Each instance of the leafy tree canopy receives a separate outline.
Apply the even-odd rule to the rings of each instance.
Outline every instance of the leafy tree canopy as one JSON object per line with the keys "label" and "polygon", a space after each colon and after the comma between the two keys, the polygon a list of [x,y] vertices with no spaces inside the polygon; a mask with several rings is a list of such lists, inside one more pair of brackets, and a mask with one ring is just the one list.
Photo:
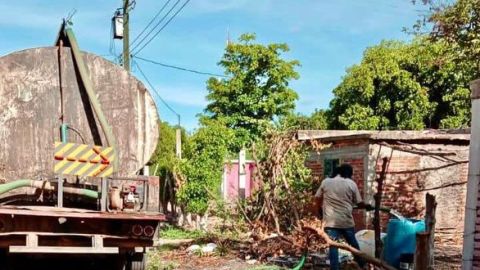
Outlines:
{"label": "leafy tree canopy", "polygon": [[189,141],[189,146],[185,154],[188,158],[184,160],[181,166],[182,172],[185,177],[185,181],[178,192],[178,198],[180,202],[185,205],[188,212],[199,214],[204,214],[207,210],[209,201],[213,196],[219,192],[225,158],[229,152],[230,143],[234,140],[234,134],[232,130],[226,127],[221,123],[213,121],[209,121],[208,125],[200,127],[192,136]]}
{"label": "leafy tree canopy", "polygon": [[297,130],[324,130],[328,128],[328,123],[326,114],[324,110],[317,109],[309,116],[297,113],[291,113],[279,119],[278,124],[278,128],[282,130],[286,130],[290,129]]}
{"label": "leafy tree canopy", "polygon": [[366,50],[361,63],[350,68],[340,84],[334,91],[334,98],[331,102],[328,114],[332,128],[351,129],[410,129],[437,128],[456,128],[468,126],[469,120],[469,96],[468,83],[472,77],[471,68],[456,65],[447,45],[442,42],[431,42],[423,38],[418,38],[411,43],[387,41]]}
{"label": "leafy tree canopy", "polygon": [[480,0],[464,0],[450,1],[428,0],[423,0],[423,3],[430,6],[430,13],[426,14],[414,27],[417,33],[421,32],[425,28],[433,27],[429,31],[429,35],[433,41],[441,41],[448,44],[451,52],[455,56],[457,63],[471,65],[475,66],[476,78],[480,75],[480,40]]}
{"label": "leafy tree canopy", "polygon": [[229,77],[224,79],[210,78],[207,83],[208,94],[207,99],[209,103],[202,118],[219,120],[234,130],[242,146],[247,145],[261,136],[271,124],[274,118],[289,114],[295,108],[295,102],[298,97],[297,93],[289,87],[289,82],[293,79],[298,79],[299,75],[294,68],[300,64],[295,60],[290,61],[282,59],[282,54],[289,51],[287,44],[272,44],[264,45],[255,43],[255,34],[243,34],[238,41],[227,45],[226,50],[219,64],[225,69],[225,74]]}
{"label": "leafy tree canopy", "polygon": [[[175,149],[176,145],[176,128],[168,124],[167,122],[161,121],[159,124],[159,140],[155,151],[150,161],[152,164],[151,168],[154,175],[165,177],[167,174],[172,172],[175,165],[177,161]],[[187,145],[186,143],[187,137],[185,131],[182,129],[182,146],[184,149]]]}

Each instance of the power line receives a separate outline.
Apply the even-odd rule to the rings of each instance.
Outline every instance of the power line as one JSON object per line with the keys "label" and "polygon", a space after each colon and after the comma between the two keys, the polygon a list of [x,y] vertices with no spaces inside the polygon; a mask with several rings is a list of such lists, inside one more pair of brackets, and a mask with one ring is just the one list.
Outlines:
{"label": "power line", "polygon": [[180,114],[175,111],[160,95],[157,91],[153,85],[149,80],[139,65],[136,61],[133,61],[134,64],[138,69],[142,76],[145,80],[152,90],[163,104],[172,112],[177,116],[178,120],[178,126],[180,126],[180,122],[181,118]]}
{"label": "power line", "polygon": [[133,45],[140,37],[152,24],[163,11],[166,7],[171,1],[172,0],[168,0],[156,14],[150,21],[144,29],[135,37],[133,41],[130,45],[133,46]]}
{"label": "power line", "polygon": [[141,46],[142,42],[144,42],[157,27],[164,21],[173,10],[180,2],[182,0],[177,0],[173,6],[167,12],[158,22],[135,46],[130,50],[133,51],[140,46]]}
{"label": "power line", "polygon": [[134,53],[132,51],[132,55],[134,55],[134,56],[142,51],[157,35],[177,16],[190,1],[191,0],[187,0],[176,12],[155,34],[151,39],[146,42],[143,46]]}
{"label": "power line", "polygon": [[193,73],[203,75],[214,76],[219,77],[228,78],[228,76],[224,75],[207,72],[200,71],[186,68],[181,67],[172,65],[166,64],[152,60],[143,58],[138,56],[134,56],[132,57],[146,62],[147,62],[165,67],[179,70]]}

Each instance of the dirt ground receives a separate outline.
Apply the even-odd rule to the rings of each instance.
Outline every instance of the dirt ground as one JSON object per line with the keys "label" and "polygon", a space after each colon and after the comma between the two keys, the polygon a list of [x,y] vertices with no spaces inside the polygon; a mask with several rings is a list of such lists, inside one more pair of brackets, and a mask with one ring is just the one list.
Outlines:
{"label": "dirt ground", "polygon": [[[168,253],[161,256],[164,268],[153,268],[160,270],[175,270],[173,269],[183,270],[253,270],[251,269],[260,270],[289,269],[268,265],[262,265],[258,263],[254,264],[249,264],[243,260],[236,258],[230,255],[223,257],[214,256],[204,257],[200,257],[195,255],[181,254],[182,253],[176,254]],[[459,262],[453,262],[437,261],[435,268],[437,270],[457,270],[461,269]],[[355,269],[355,268],[346,267],[342,269]],[[317,269],[329,269],[327,268],[314,268]],[[309,269],[309,267],[305,267],[304,269]]]}
{"label": "dirt ground", "polygon": [[170,252],[165,252],[160,256],[162,264],[164,268],[159,268],[162,270],[176,269],[180,270],[242,270],[252,269],[258,268],[259,264],[249,264],[245,261],[237,258],[231,255],[223,256],[200,256],[191,254],[187,254],[184,252],[172,251],[168,251]]}
{"label": "dirt ground", "polygon": [[[148,260],[150,265],[149,270],[225,270],[229,269],[236,270],[270,270],[289,269],[287,268],[282,268],[272,265],[260,264],[259,262],[247,261],[240,259],[237,252],[232,249],[227,255],[221,256],[215,253],[209,255],[203,254],[191,254],[185,250],[189,244],[180,240],[176,240],[168,244],[164,245],[158,249],[151,252]],[[436,270],[452,270],[461,269],[461,247],[456,247],[451,246],[447,247],[437,247],[435,267]],[[329,268],[313,268],[307,264],[303,269],[327,269]],[[344,269],[357,269],[350,265],[342,267]],[[178,241],[180,245],[171,245]]]}

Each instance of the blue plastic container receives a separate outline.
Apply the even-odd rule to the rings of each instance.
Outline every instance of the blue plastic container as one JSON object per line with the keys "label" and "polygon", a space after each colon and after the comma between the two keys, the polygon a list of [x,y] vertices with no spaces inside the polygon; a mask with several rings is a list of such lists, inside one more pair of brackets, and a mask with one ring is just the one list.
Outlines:
{"label": "blue plastic container", "polygon": [[384,254],[384,260],[389,264],[394,267],[399,268],[401,254],[414,254],[416,246],[416,233],[425,231],[425,223],[423,220],[405,219],[390,219],[387,228],[387,236],[385,241]]}

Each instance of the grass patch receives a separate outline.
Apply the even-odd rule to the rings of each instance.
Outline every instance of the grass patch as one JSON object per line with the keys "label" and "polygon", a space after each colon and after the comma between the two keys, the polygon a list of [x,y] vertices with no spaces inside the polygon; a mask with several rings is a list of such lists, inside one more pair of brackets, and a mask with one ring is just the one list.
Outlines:
{"label": "grass patch", "polygon": [[180,266],[177,262],[167,261],[162,261],[161,259],[160,252],[156,251],[152,251],[154,252],[150,252],[146,255],[148,256],[147,262],[147,266],[146,270],[172,270],[176,269]]}
{"label": "grass patch", "polygon": [[159,237],[165,239],[197,239],[202,237],[205,236],[205,233],[201,231],[197,230],[187,230],[180,228],[172,226],[168,226],[161,228],[159,233]]}
{"label": "grass patch", "polygon": [[170,244],[163,244],[159,246],[156,249],[156,251],[161,252],[163,252],[175,250],[179,249],[179,246],[178,245]]}

